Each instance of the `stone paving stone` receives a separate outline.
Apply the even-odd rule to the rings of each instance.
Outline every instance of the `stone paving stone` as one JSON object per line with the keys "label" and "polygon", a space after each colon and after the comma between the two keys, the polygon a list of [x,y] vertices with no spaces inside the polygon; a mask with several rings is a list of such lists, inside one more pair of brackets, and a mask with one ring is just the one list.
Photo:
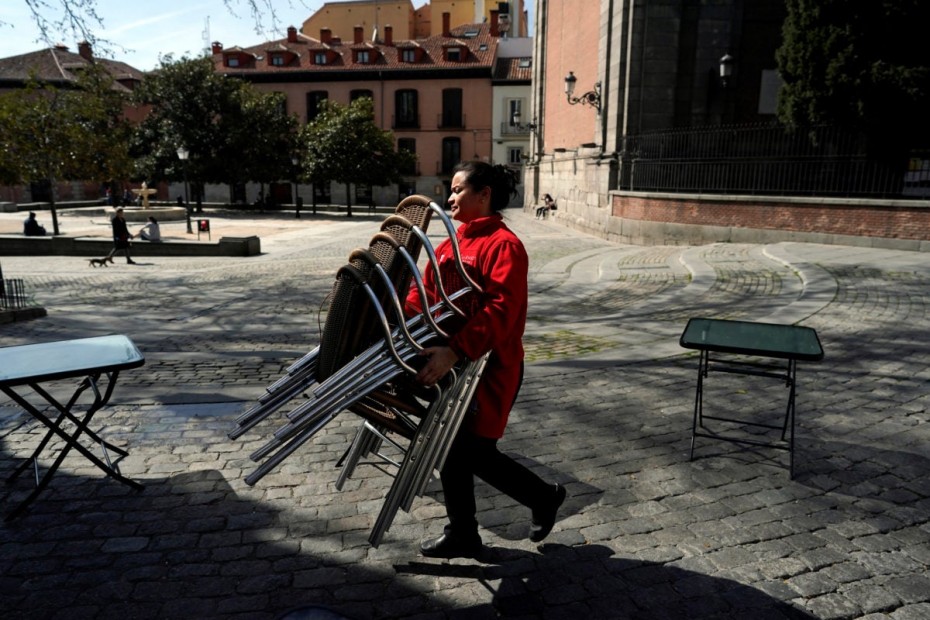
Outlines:
{"label": "stone paving stone", "polygon": [[[105,333],[117,324],[146,351],[144,370],[124,373],[114,404],[97,417],[131,454],[121,462],[123,472],[146,483],[141,494],[127,489],[71,456],[36,505],[18,522],[0,528],[0,604],[13,617],[165,618],[178,617],[270,619],[301,604],[325,605],[350,617],[768,618],[930,617],[926,571],[930,546],[930,431],[930,348],[923,337],[930,325],[930,267],[920,254],[792,243],[775,245],[790,265],[770,260],[758,245],[722,244],[697,248],[641,248],[617,246],[517,214],[511,220],[531,254],[531,317],[527,342],[536,348],[502,448],[570,491],[555,530],[543,546],[525,540],[525,510],[478,482],[480,517],[489,560],[428,561],[415,555],[420,540],[441,532],[444,516],[438,484],[397,519],[378,550],[367,545],[368,530],[389,483],[386,475],[372,468],[359,469],[341,494],[334,490],[334,464],[354,434],[354,420],[340,418],[252,488],[241,480],[257,466],[248,456],[281,421],[270,420],[235,442],[226,437],[239,413],[320,337],[316,314],[344,258],[377,228],[377,219],[322,224],[322,219],[280,222],[289,234],[262,240],[264,255],[247,259],[158,260],[157,269],[91,274],[67,256],[42,262],[4,257],[4,271],[26,278],[55,312],[40,320],[0,328],[5,344]],[[799,273],[812,267],[829,276],[830,296],[807,295],[813,309],[795,319],[818,330],[828,355],[822,363],[800,365],[797,476],[788,480],[785,454],[700,441],[696,460],[687,459],[697,359],[675,346],[686,318],[702,314],[756,320],[794,309],[803,289]],[[40,427],[18,428],[0,403],[1,476],[41,438]],[[745,386],[732,382],[727,406],[752,412]],[[687,272],[711,275],[693,283]],[[580,271],[599,263],[600,275]]]}

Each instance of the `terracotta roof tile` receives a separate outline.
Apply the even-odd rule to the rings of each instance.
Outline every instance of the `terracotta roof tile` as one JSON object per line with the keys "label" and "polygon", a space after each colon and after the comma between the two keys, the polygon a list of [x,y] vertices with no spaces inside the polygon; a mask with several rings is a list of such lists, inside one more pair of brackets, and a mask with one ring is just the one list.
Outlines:
{"label": "terracotta roof tile", "polygon": [[530,81],[532,78],[532,69],[531,58],[527,57],[523,58],[498,58],[495,65],[493,73],[493,79],[499,81]]}
{"label": "terracotta roof tile", "polygon": [[[44,49],[24,54],[0,59],[0,80],[20,82],[24,82],[33,75],[44,82],[68,84],[74,83],[77,78],[75,72],[90,65],[90,61],[77,53],[71,52],[62,46]],[[94,58],[94,62],[100,65],[117,80],[144,80],[144,73],[123,62],[101,58]]]}
{"label": "terracotta roof tile", "polygon": [[[334,37],[328,44],[299,33],[297,42],[289,41],[285,38],[243,48],[238,46],[224,49],[212,56],[217,70],[225,73],[248,74],[285,73],[299,71],[342,71],[351,70],[366,71],[376,66],[380,69],[414,70],[418,69],[492,67],[498,39],[490,35],[490,26],[486,24],[470,24],[451,29],[449,37],[439,35],[417,40],[399,40],[390,45],[379,43],[364,43],[344,42]],[[226,67],[222,55],[237,51],[259,56],[271,47],[278,44],[285,45],[291,51],[300,55],[300,62],[284,66]],[[354,63],[352,50],[371,49],[380,52],[370,63]],[[402,61],[400,51],[412,48],[422,50],[420,61],[413,63]],[[468,50],[461,60],[447,60],[446,49],[458,46]],[[321,65],[313,64],[314,52],[326,51],[330,53],[329,63]]]}

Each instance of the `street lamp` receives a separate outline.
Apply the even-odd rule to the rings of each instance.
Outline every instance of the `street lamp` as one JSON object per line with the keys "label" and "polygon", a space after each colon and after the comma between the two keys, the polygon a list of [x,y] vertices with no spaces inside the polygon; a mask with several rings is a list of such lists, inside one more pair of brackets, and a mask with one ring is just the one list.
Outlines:
{"label": "street lamp", "polygon": [[177,154],[183,165],[184,185],[184,193],[185,209],[187,225],[187,234],[193,234],[192,226],[190,216],[190,209],[188,199],[187,161],[189,157],[189,151],[183,146],[177,147]]}
{"label": "street lamp", "polygon": [[727,88],[734,71],[735,58],[728,53],[719,59],[719,71],[722,87]]}
{"label": "street lamp", "polygon": [[596,109],[600,114],[601,102],[601,83],[596,81],[592,90],[584,93],[578,97],[573,97],[573,93],[576,85],[577,79],[571,70],[565,78],[565,91],[569,105],[574,105],[580,103],[590,105]]}
{"label": "street lamp", "polygon": [[296,218],[300,220],[300,212],[302,205],[302,199],[298,195],[298,185],[297,181],[298,173],[298,165],[301,161],[297,155],[293,155],[291,159],[293,166],[294,182],[293,180],[294,188],[294,198],[296,214]]}

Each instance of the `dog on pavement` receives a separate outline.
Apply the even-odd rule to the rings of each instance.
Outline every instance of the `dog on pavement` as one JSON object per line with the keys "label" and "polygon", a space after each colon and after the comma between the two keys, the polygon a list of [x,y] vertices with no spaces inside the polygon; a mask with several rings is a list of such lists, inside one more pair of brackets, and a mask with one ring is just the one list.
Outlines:
{"label": "dog on pavement", "polygon": [[113,263],[113,257],[105,257],[103,258],[94,258],[88,259],[89,265],[90,266],[95,268],[99,266],[104,267],[108,267],[107,263]]}

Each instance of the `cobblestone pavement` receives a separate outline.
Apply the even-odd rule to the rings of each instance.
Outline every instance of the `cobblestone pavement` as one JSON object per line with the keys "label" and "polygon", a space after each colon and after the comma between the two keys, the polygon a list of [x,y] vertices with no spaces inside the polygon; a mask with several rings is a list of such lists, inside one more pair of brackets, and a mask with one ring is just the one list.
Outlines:
{"label": "cobblestone pavement", "polygon": [[[280,214],[226,222],[214,215],[213,229],[261,231],[263,255],[250,258],[161,258],[95,270],[76,257],[2,258],[5,277],[21,277],[48,312],[47,318],[0,326],[3,345],[116,333],[128,334],[146,355],[145,367],[123,373],[113,404],[96,416],[105,436],[131,450],[119,464],[123,473],[146,484],[140,493],[107,479],[78,455],[70,454],[49,487],[22,518],[0,526],[0,615],[4,618],[271,618],[302,605],[319,605],[356,620],[371,618],[930,618],[930,413],[930,264],[924,254],[792,243],[688,247],[622,247],[517,213],[509,216],[532,256],[526,380],[501,447],[570,492],[553,533],[541,546],[527,541],[528,511],[479,482],[479,518],[488,553],[481,561],[421,559],[418,541],[440,533],[445,517],[436,481],[408,514],[401,512],[377,549],[366,541],[391,479],[374,467],[360,467],[341,493],[335,490],[336,463],[357,427],[349,414],[339,418],[252,488],[242,481],[256,466],[248,457],[279,424],[270,420],[236,441],[226,438],[236,419],[292,361],[318,343],[320,312],[337,268],[378,229],[379,217],[287,219]],[[827,355],[821,363],[799,364],[797,477],[789,481],[785,452],[698,439],[695,461],[688,460],[697,358],[677,345],[685,321],[692,315],[798,323],[817,329]],[[707,380],[705,406],[719,414],[780,418],[786,394],[784,384],[717,373]],[[42,429],[7,403],[0,405],[0,475],[7,476],[40,440]],[[7,487],[4,509],[29,489],[26,477]]]}

